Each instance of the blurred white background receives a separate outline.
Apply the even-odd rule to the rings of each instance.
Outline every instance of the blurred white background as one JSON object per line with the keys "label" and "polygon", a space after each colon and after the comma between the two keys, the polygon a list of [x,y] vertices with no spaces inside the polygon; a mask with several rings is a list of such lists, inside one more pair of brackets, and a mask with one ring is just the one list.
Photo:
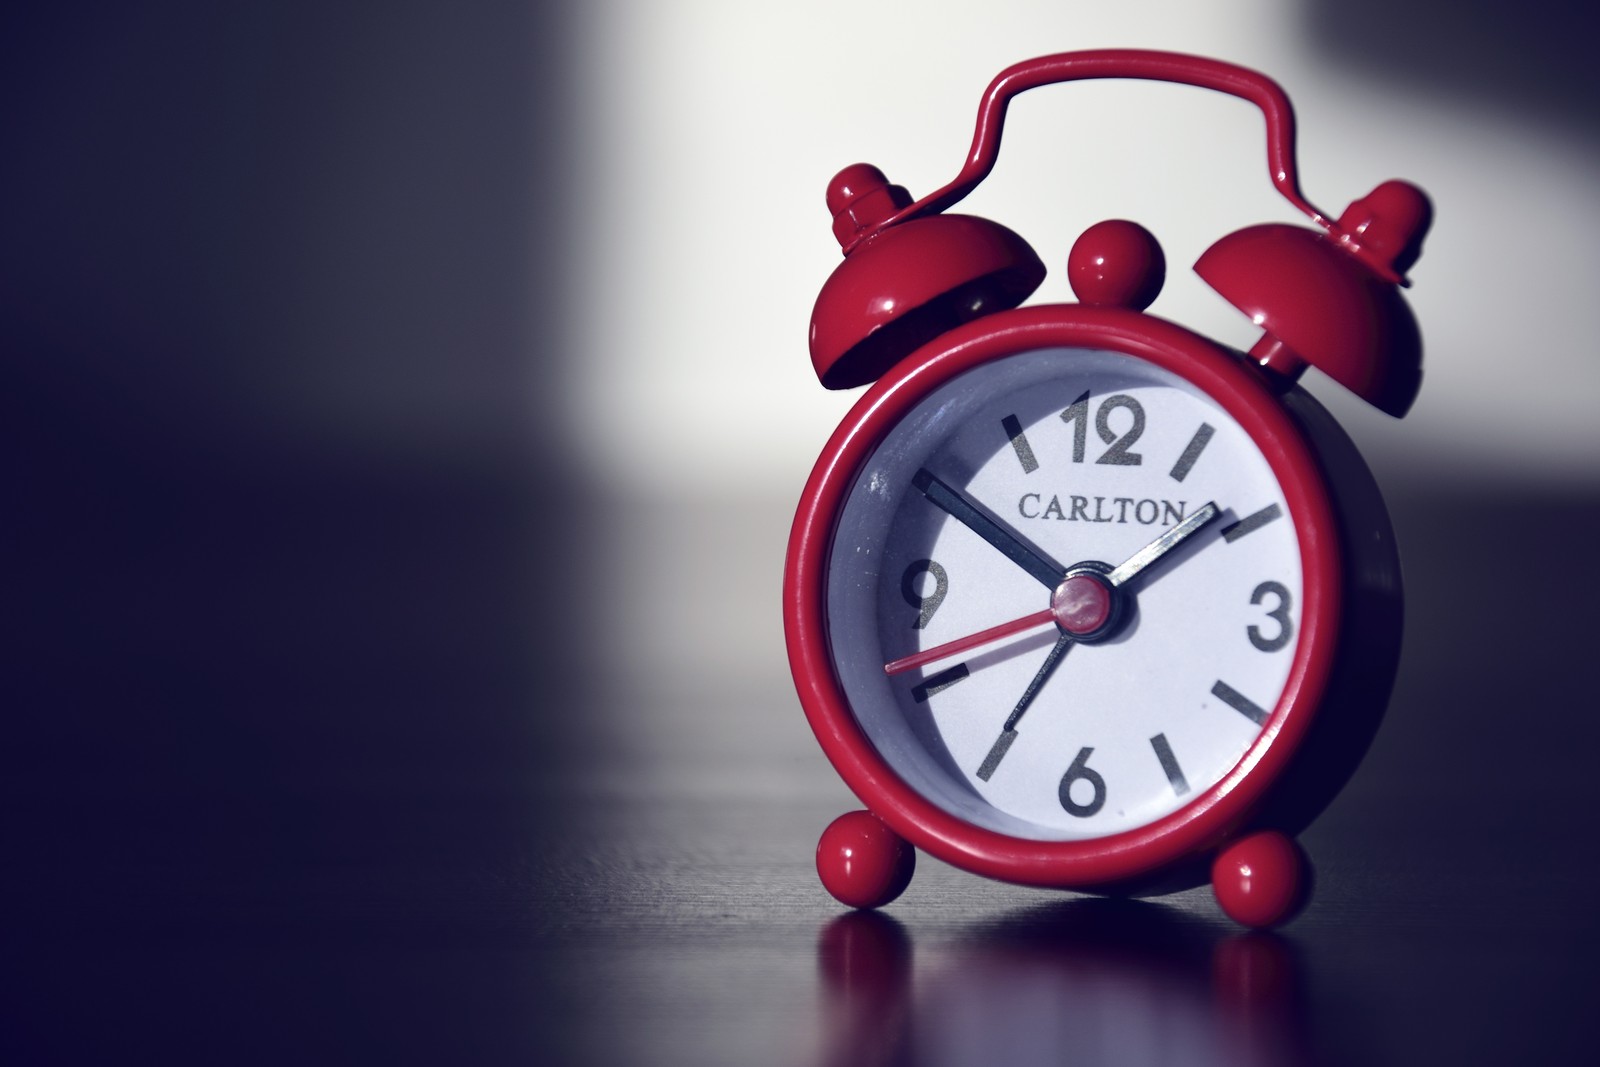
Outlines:
{"label": "blurred white background", "polygon": [[[781,671],[778,583],[789,515],[815,454],[856,395],[827,393],[815,382],[806,351],[807,324],[815,293],[839,259],[822,193],[833,172],[852,161],[871,161],[918,197],[950,179],[964,159],[980,94],[999,70],[1030,55],[1099,47],[1144,47],[1206,54],[1256,68],[1280,81],[1297,107],[1302,185],[1311,201],[1334,215],[1385,178],[1405,177],[1431,193],[1437,216],[1408,295],[1425,334],[1424,391],[1409,417],[1395,422],[1311,371],[1306,385],[1337,413],[1385,485],[1496,483],[1591,488],[1600,482],[1599,304],[1591,295],[1600,270],[1600,148],[1561,118],[1518,100],[1461,92],[1458,81],[1405,77],[1404,51],[1432,49],[1426,13],[1411,5],[1324,7],[1271,0],[1153,0],[1137,3],[820,3],[775,5],[696,0],[661,5],[608,0],[585,7],[575,96],[586,141],[576,173],[581,280],[567,430],[591,476],[640,520],[615,533],[633,567],[624,581],[667,598],[681,626],[640,621],[629,639],[639,668],[686,667],[725,679],[746,667]],[[1099,218],[1131,217],[1155,232],[1167,251],[1169,283],[1151,311],[1243,348],[1256,331],[1187,269],[1214,239],[1260,220],[1302,221],[1268,184],[1260,113],[1242,101],[1182,86],[1098,81],[1037,89],[1013,104],[997,170],[958,210],[994,218],[1025,236],[1052,270],[1034,301],[1071,300],[1062,265],[1076,235]],[[1496,41],[1471,40],[1434,60],[1494,53]],[[1329,25],[1357,61],[1329,47]]]}
{"label": "blurred white background", "polygon": [[[1138,3],[817,3],[781,6],[702,0],[657,5],[614,1],[588,5],[580,97],[591,142],[584,179],[585,353],[572,431],[610,484],[672,494],[795,485],[850,398],[819,390],[806,360],[806,326],[814,295],[839,258],[822,200],[826,180],[845,163],[871,161],[918,196],[945,182],[960,168],[981,92],[999,69],[1028,56],[1086,48],[1143,47],[1202,53],[1259,69],[1283,83],[1298,108],[1303,185],[1311,200],[1334,214],[1386,177],[1409,177],[1433,195],[1438,217],[1409,294],[1427,338],[1426,390],[1404,425],[1339,407],[1365,448],[1446,476],[1476,469],[1535,479],[1600,479],[1600,373],[1594,364],[1600,309],[1588,294],[1600,268],[1600,152],[1539,115],[1409,91],[1342,69],[1312,47],[1303,5],[1265,0],[1156,0]],[[1268,185],[1260,115],[1247,103],[1184,86],[1102,81],[1036,89],[1013,105],[998,169],[958,210],[994,217],[1026,236],[1054,272],[1035,300],[1071,299],[1060,270],[1075,235],[1101,217],[1132,217],[1155,231],[1169,254],[1169,289],[1152,310],[1235,344],[1249,344],[1255,331],[1186,269],[1215,238],[1255,221],[1299,219]]]}

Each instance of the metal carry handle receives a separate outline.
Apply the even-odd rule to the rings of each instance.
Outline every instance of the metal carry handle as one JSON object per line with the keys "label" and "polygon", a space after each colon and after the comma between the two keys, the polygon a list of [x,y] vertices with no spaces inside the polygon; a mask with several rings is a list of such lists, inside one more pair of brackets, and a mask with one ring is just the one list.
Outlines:
{"label": "metal carry handle", "polygon": [[1043,85],[1079,80],[1120,78],[1172,82],[1214,90],[1252,102],[1262,111],[1266,122],[1267,156],[1271,181],[1280,194],[1314,222],[1330,231],[1336,229],[1329,217],[1304,198],[1300,191],[1294,150],[1295,122],[1291,102],[1279,84],[1257,71],[1204,57],[1152,50],[1116,49],[1060,53],[1023,61],[1004,70],[991,82],[980,105],[973,142],[966,163],[953,181],[883,221],[872,233],[911,219],[943,211],[967,196],[992,170],[997,159],[1006,110],[1013,96]]}

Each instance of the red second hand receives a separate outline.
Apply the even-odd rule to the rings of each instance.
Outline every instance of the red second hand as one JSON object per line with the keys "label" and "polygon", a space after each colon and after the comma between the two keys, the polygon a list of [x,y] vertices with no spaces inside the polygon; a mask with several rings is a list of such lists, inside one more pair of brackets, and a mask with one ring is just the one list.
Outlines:
{"label": "red second hand", "polygon": [[991,642],[1055,621],[1054,612],[1047,608],[1038,612],[920,652],[888,663],[884,668],[887,675],[895,675]]}

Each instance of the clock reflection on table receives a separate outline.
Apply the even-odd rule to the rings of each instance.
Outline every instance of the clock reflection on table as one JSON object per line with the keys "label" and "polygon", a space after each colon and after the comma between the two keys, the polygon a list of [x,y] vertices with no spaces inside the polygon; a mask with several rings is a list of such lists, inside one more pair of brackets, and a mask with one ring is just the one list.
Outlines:
{"label": "clock reflection on table", "polygon": [[1080,1062],[1107,1065],[1168,1063],[1249,1065],[1315,1062],[1299,961],[1292,943],[1270,932],[1242,932],[1202,921],[1165,905],[1114,899],[1076,898],[1017,909],[963,928],[949,941],[919,947],[912,930],[885,912],[857,911],[839,915],[820,928],[817,949],[824,1065]]}

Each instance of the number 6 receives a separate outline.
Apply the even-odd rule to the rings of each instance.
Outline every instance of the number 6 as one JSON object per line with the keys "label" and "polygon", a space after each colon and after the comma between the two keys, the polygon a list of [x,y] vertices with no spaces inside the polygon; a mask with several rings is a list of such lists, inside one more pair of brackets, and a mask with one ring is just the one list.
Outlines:
{"label": "number 6", "polygon": [[[1106,797],[1106,784],[1104,778],[1096,771],[1087,767],[1086,762],[1093,751],[1093,747],[1083,747],[1065,773],[1059,785],[1058,796],[1063,808],[1071,815],[1084,818],[1092,816],[1103,807]],[[1092,800],[1087,804],[1076,803],[1071,796],[1071,786],[1078,780],[1087,780],[1095,790]]]}

